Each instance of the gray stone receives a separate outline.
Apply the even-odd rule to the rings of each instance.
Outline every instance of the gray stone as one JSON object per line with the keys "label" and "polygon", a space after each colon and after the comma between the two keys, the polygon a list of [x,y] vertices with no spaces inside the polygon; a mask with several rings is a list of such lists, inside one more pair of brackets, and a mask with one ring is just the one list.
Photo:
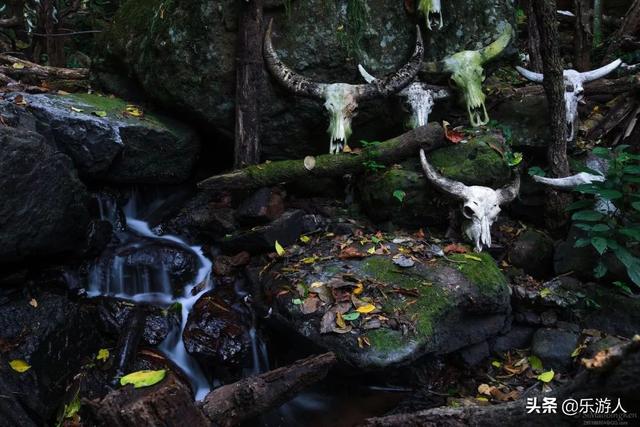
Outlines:
{"label": "gray stone", "polygon": [[483,342],[466,347],[459,351],[459,355],[465,365],[473,367],[478,365],[490,356],[489,345],[487,341],[483,341]]}
{"label": "gray stone", "polygon": [[494,354],[500,355],[510,350],[528,348],[531,344],[532,337],[536,329],[530,326],[514,325],[508,333],[497,337],[490,342],[491,350]]}
{"label": "gray stone", "polygon": [[552,369],[562,372],[569,370],[572,365],[572,360],[571,355],[577,346],[579,337],[578,333],[558,329],[542,328],[534,333],[532,344],[532,353],[540,358],[545,369]]}
{"label": "gray stone", "polygon": [[0,127],[0,136],[0,219],[0,264],[8,264],[44,256],[81,254],[87,246],[87,235],[91,220],[87,207],[89,200],[89,194],[78,178],[71,159],[48,144],[40,135],[27,131],[22,131],[7,127]]}
{"label": "gray stone", "polygon": [[552,239],[544,233],[536,230],[530,229],[520,235],[513,244],[508,254],[509,260],[513,266],[520,268],[526,273],[537,278],[544,278],[551,274],[553,270],[553,258],[554,244]]}

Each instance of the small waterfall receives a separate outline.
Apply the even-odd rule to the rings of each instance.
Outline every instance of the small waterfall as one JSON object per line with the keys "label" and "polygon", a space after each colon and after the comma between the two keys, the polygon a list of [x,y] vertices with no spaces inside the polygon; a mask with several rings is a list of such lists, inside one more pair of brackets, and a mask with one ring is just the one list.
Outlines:
{"label": "small waterfall", "polygon": [[[89,275],[90,281],[88,292],[90,296],[106,295],[129,299],[134,301],[165,304],[180,303],[182,318],[180,330],[174,330],[158,347],[177,365],[181,368],[190,379],[197,400],[201,400],[210,390],[210,386],[196,361],[187,353],[183,343],[182,336],[191,309],[200,296],[212,288],[211,275],[212,263],[204,255],[202,249],[197,246],[190,246],[177,236],[165,235],[159,236],[153,233],[148,223],[135,217],[140,213],[139,199],[134,189],[124,210],[126,219],[125,229],[117,234],[121,244],[115,249],[111,262],[106,265],[99,263],[93,267]],[[174,297],[173,289],[168,271],[162,263],[151,267],[144,265],[128,269],[125,262],[126,254],[141,248],[140,237],[150,241],[169,243],[173,246],[178,246],[195,255],[199,264],[196,277],[184,287],[180,297]],[[99,201],[101,217],[115,225],[118,217],[118,206],[113,200],[100,197]],[[198,285],[198,292],[194,294],[194,290]]]}

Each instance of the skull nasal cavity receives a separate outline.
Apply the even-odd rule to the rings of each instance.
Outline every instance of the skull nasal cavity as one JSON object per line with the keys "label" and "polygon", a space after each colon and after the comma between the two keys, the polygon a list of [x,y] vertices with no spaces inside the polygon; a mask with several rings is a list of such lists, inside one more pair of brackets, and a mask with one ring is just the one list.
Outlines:
{"label": "skull nasal cavity", "polygon": [[466,218],[470,219],[474,216],[475,212],[474,211],[470,206],[466,205],[463,208],[463,214]]}

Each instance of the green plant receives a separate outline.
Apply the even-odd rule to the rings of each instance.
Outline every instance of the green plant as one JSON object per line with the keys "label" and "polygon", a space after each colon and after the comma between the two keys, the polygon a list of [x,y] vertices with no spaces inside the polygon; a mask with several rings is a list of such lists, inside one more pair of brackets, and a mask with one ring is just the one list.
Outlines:
{"label": "green plant", "polygon": [[393,192],[393,197],[397,199],[402,204],[406,196],[406,192],[402,190],[398,189]]}
{"label": "green plant", "polygon": [[[575,247],[592,246],[600,256],[610,252],[624,265],[632,282],[640,287],[640,259],[635,255],[640,248],[640,196],[638,189],[640,182],[640,155],[632,154],[627,151],[628,146],[620,146],[611,151],[605,148],[595,148],[591,154],[606,160],[610,164],[605,182],[598,182],[578,186],[574,190],[582,194],[594,195],[596,200],[579,200],[568,207],[573,212],[572,217],[575,226],[586,232],[586,237],[578,239],[575,243]],[[597,278],[603,277],[608,271],[601,258],[593,270]]]}

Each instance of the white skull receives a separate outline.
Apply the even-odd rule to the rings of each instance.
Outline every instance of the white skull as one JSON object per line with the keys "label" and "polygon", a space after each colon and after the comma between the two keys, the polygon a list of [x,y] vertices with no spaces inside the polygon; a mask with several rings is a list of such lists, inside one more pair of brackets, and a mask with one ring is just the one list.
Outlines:
{"label": "white skull", "polygon": [[334,154],[341,153],[352,132],[351,123],[356,114],[357,102],[356,86],[348,84],[337,83],[327,85],[324,91],[325,104],[324,105],[329,114],[330,122],[328,130],[330,137],[330,153]]}
{"label": "white skull", "polygon": [[[622,64],[622,61],[619,59],[607,65],[595,70],[587,72],[580,72],[570,69],[563,72],[564,77],[565,89],[564,95],[566,111],[566,121],[565,138],[568,142],[574,140],[579,119],[578,114],[578,104],[583,102],[584,90],[584,83],[592,81],[603,77],[610,73]],[[529,80],[536,82],[542,82],[544,78],[543,74],[533,72],[520,67],[516,67],[519,73]]]}
{"label": "white skull", "polygon": [[[437,100],[449,97],[450,93],[447,89],[438,87],[415,81],[397,94],[405,99],[410,109],[411,115],[409,122],[411,128],[427,125],[429,117]],[[363,78],[369,83],[375,82],[377,79],[365,70],[363,66],[359,64],[358,68]]]}
{"label": "white skull", "polygon": [[418,4],[418,8],[425,16],[426,24],[429,30],[432,30],[433,28],[440,29],[443,27],[443,20],[441,6],[441,0],[420,0]]}
{"label": "white skull", "polygon": [[469,186],[442,176],[429,164],[423,150],[420,150],[421,163],[427,179],[442,190],[463,200],[462,213],[465,218],[463,228],[466,235],[474,244],[477,252],[482,251],[483,247],[490,247],[492,243],[491,234],[491,227],[498,217],[501,210],[500,206],[511,201],[517,197],[520,185],[520,179],[518,174],[513,183],[506,187],[496,190],[487,187],[477,186]]}

